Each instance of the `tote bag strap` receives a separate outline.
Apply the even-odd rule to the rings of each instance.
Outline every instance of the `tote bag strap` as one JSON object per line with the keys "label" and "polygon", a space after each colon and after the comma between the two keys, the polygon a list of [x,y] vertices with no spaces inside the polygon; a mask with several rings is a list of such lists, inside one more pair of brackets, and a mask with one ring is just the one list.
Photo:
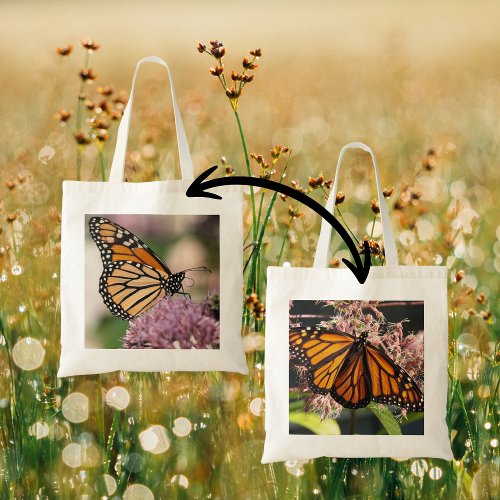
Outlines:
{"label": "tote bag strap", "polygon": [[[361,149],[367,152],[371,155],[374,169],[381,216],[386,260],[388,266],[398,266],[397,252],[389,215],[387,204],[382,189],[376,159],[374,154],[371,148],[363,143],[359,142],[355,142],[345,145],[341,150],[338,159],[333,186],[325,208],[334,215],[336,196],[338,189],[340,168],[345,152],[350,149]],[[317,268],[322,268],[327,267],[327,262],[331,237],[332,226],[323,218],[318,242],[313,266]]]}
{"label": "tote bag strap", "polygon": [[142,64],[147,62],[156,63],[164,67],[167,71],[169,77],[176,131],[182,180],[191,180],[194,178],[193,171],[193,167],[188,144],[179,108],[177,102],[172,77],[170,71],[166,62],[160,58],[155,56],[149,56],[138,61],[133,77],[129,100],[124,110],[123,115],[118,130],[115,151],[109,177],[109,182],[122,182],[124,174],[125,161],[131,115],[136,79],[139,69]]}

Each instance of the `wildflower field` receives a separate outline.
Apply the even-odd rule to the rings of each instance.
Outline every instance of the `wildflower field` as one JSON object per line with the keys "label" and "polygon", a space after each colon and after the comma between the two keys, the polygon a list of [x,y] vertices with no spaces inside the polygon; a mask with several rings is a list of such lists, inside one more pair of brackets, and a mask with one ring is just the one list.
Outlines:
{"label": "wildflower field", "polygon": [[[105,5],[91,0],[79,6],[7,2],[2,6],[0,102],[0,498],[158,498],[494,498],[499,489],[498,420],[498,336],[500,245],[498,198],[500,158],[500,61],[497,5],[486,1],[480,13],[464,3],[423,4],[419,10],[379,1],[366,8],[341,4],[312,9],[304,4],[242,5],[237,15],[225,1],[210,9],[203,2],[171,8],[162,3]],[[376,152],[398,246],[399,263],[410,265],[443,265],[449,268],[449,345],[447,421],[455,460],[449,462],[421,457],[413,459],[321,459],[261,465],[264,431],[265,317],[266,267],[270,265],[312,266],[320,218],[292,200],[257,189],[245,189],[245,269],[242,308],[244,344],[250,371],[248,376],[219,373],[120,373],[57,379],[60,330],[59,281],[61,182],[65,179],[104,180],[109,172],[118,121],[125,105],[136,59],[153,54],[166,58],[172,70],[196,171],[219,165],[218,175],[252,175],[286,183],[325,204],[340,147],[356,139],[368,143]],[[138,80],[126,168],[126,180],[136,182],[172,178],[179,173],[173,122],[165,74],[156,67],[145,67]],[[373,265],[385,265],[373,172],[366,154],[349,153],[344,164],[336,214],[360,245],[368,239]],[[340,238],[333,236],[331,267],[350,256]],[[400,433],[406,417],[399,414],[391,432]],[[309,407],[321,417],[322,408]]]}

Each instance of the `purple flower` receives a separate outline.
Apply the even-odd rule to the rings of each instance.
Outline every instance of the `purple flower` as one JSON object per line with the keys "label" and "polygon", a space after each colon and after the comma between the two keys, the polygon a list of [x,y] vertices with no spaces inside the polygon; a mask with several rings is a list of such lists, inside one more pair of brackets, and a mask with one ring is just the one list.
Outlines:
{"label": "purple flower", "polygon": [[129,349],[203,349],[218,348],[220,336],[220,325],[209,308],[204,304],[198,304],[183,297],[176,299],[165,297],[155,307],[131,321],[123,340],[123,347]]}

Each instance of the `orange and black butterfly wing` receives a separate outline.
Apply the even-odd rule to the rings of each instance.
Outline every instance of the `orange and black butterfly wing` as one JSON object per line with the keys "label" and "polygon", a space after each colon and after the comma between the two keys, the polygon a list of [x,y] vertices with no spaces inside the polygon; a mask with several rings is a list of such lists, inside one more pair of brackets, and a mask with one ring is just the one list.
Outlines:
{"label": "orange and black butterfly wing", "polygon": [[103,263],[105,267],[112,262],[125,261],[144,264],[153,268],[169,276],[173,274],[171,271],[153,251],[142,241],[135,235],[118,224],[106,218],[97,216],[98,217],[90,217],[89,224],[90,233],[100,252]]}
{"label": "orange and black butterfly wing", "polygon": [[370,380],[366,364],[365,353],[362,345],[354,348],[350,351],[337,375],[330,392],[333,398],[344,407],[353,409],[362,408],[368,405],[372,398],[370,384]]}
{"label": "orange and black butterfly wing", "polygon": [[367,344],[364,349],[365,353],[365,361],[370,383],[371,397],[374,401],[385,404],[396,405],[407,410],[418,412],[424,411],[424,398],[420,389],[416,383],[404,369],[397,364],[378,348]]}
{"label": "orange and black butterfly wing", "polygon": [[332,387],[344,362],[348,358],[355,339],[352,335],[332,329],[317,328],[313,329],[291,328],[289,332],[289,342],[290,354],[296,358],[299,364],[303,364],[309,368],[307,378],[310,389],[317,394],[328,394]]}
{"label": "orange and black butterfly wing", "polygon": [[125,320],[129,320],[144,312],[153,306],[167,294],[162,284],[162,274],[155,268],[139,263],[124,261],[117,261],[105,266],[100,279],[99,290],[105,304],[113,315]]}
{"label": "orange and black butterfly wing", "polygon": [[104,217],[91,217],[89,221],[90,233],[100,252],[104,268],[100,279],[99,290],[105,304],[112,314],[126,320],[137,316],[153,306],[166,295],[172,295],[181,289],[184,272],[173,274],[155,253],[143,242],[128,230]]}

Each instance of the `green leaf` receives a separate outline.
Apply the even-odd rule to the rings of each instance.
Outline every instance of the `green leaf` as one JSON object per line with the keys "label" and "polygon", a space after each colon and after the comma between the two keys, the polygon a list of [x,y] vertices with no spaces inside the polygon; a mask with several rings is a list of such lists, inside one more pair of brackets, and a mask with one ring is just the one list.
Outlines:
{"label": "green leaf", "polygon": [[400,426],[398,422],[395,418],[393,414],[385,407],[381,408],[374,403],[372,401],[368,407],[379,420],[389,435],[400,435],[402,434]]}
{"label": "green leaf", "polygon": [[312,413],[306,413],[302,412],[289,412],[289,421],[302,426],[310,430],[316,434],[327,435],[340,435],[341,433],[340,428],[336,420],[332,419],[321,420],[318,414]]}

